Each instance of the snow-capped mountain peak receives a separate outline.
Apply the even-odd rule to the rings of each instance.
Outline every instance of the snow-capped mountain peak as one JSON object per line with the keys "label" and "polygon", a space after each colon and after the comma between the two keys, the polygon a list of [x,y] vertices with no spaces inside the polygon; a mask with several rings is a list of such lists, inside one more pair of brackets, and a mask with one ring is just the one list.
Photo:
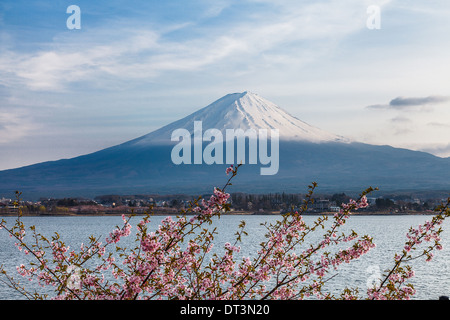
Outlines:
{"label": "snow-capped mountain peak", "polygon": [[189,130],[192,134],[194,126],[194,121],[202,121],[202,126],[203,130],[211,129],[215,128],[223,132],[227,129],[241,129],[245,130],[252,129],[256,130],[263,129],[279,129],[279,140],[287,140],[304,141],[317,143],[326,142],[349,142],[350,140],[315,127],[304,122],[291,115],[272,102],[252,92],[244,91],[246,92],[228,94],[207,106],[177,121],[171,123],[153,132],[134,140],[134,143],[141,144],[161,142],[170,138],[173,131],[179,128],[183,128]]}

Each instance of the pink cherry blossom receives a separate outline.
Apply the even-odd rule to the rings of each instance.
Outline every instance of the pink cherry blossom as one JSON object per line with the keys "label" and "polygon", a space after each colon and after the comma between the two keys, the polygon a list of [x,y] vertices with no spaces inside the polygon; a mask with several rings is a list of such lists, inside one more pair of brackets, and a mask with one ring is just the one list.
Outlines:
{"label": "pink cherry blossom", "polygon": [[[148,229],[152,214],[145,215],[133,229],[130,222],[131,216],[122,215],[122,225],[117,227],[107,236],[105,245],[93,236],[76,251],[63,243],[58,234],[49,239],[37,233],[34,227],[30,228],[33,242],[25,243],[25,227],[19,217],[13,227],[8,228],[5,221],[0,222],[0,229],[15,239],[17,248],[36,260],[29,266],[22,264],[17,267],[17,272],[29,280],[35,280],[42,286],[53,286],[55,294],[52,299],[271,299],[303,299],[312,297],[322,299],[360,299],[357,288],[347,288],[338,296],[324,291],[323,286],[332,273],[342,265],[360,258],[376,246],[370,235],[360,235],[355,231],[346,231],[342,228],[351,217],[353,212],[368,207],[366,195],[374,189],[368,188],[360,198],[341,205],[341,210],[333,215],[319,217],[309,226],[302,216],[311,200],[316,184],[311,186],[301,210],[288,213],[272,224],[265,224],[266,234],[252,257],[243,255],[239,244],[242,236],[246,235],[245,222],[241,223],[234,238],[220,247],[215,243],[216,230],[210,228],[213,221],[229,210],[229,194],[224,191],[241,166],[230,166],[224,171],[227,175],[232,174],[224,188],[213,188],[213,194],[207,199],[195,199],[189,208],[176,218],[169,216],[163,219],[155,230]],[[449,214],[449,200],[432,220],[409,230],[403,250],[394,256],[392,269],[387,271],[379,286],[367,289],[367,299],[410,299],[415,293],[415,288],[407,281],[414,276],[414,271],[404,263],[422,256],[428,261],[433,259],[433,249],[442,250],[440,235],[442,222]],[[120,247],[122,239],[131,236],[134,229],[134,247]],[[25,293],[28,298],[48,298],[45,294]],[[319,240],[307,245],[309,236],[320,234]],[[412,255],[420,245],[429,245],[417,256]],[[96,262],[92,270],[88,266],[89,262]],[[114,280],[107,280],[106,273],[110,274]],[[78,285],[69,285],[75,278]],[[4,271],[4,275],[13,281]]]}

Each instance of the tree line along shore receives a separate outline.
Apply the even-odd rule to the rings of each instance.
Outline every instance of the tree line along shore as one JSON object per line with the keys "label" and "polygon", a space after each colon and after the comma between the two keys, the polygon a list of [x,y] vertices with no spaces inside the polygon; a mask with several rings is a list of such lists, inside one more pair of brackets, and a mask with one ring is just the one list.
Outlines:
{"label": "tree line along shore", "polygon": [[[19,206],[23,215],[43,216],[66,215],[74,216],[79,215],[103,215],[142,214],[151,213],[157,215],[179,215],[189,208],[190,204],[195,198],[191,196],[174,194],[175,195],[108,195],[98,196],[93,199],[75,198],[52,199],[42,198],[35,202],[29,201],[20,201]],[[243,215],[277,215],[299,210],[304,200],[304,194],[292,194],[280,193],[260,194],[232,193],[229,201],[231,210],[226,214]],[[376,197],[368,197],[369,207],[354,213],[361,215],[393,215],[422,214],[434,214],[434,208],[445,200],[440,193],[434,196],[426,195],[407,194],[397,195],[393,194]],[[323,194],[315,196],[312,203],[308,204],[308,209],[304,214],[332,214],[340,210],[340,204],[348,202],[352,197],[341,192],[330,195]],[[0,215],[16,215],[19,209],[14,200],[2,198],[0,202]],[[204,194],[201,198],[208,199],[211,194]]]}

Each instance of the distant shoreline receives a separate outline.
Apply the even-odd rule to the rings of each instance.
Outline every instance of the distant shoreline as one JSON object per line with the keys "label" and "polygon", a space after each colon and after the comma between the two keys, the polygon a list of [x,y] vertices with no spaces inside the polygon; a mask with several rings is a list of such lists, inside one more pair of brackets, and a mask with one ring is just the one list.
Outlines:
{"label": "distant shoreline", "polygon": [[[26,213],[22,214],[22,217],[78,217],[101,216],[113,216],[130,215],[143,216],[147,214],[145,213],[117,212],[112,213],[85,212],[81,213]],[[350,214],[353,216],[406,216],[429,215],[436,215],[437,213],[433,211],[427,212],[391,212],[377,211],[375,212],[357,212]],[[260,212],[238,211],[235,211],[226,213],[222,215],[245,216],[282,216],[281,212]],[[155,212],[150,214],[153,216],[182,216],[185,214],[165,212]],[[335,212],[309,212],[302,215],[305,216],[321,216],[325,215],[327,216],[335,214]],[[0,213],[0,217],[13,217],[17,216],[17,213]],[[186,214],[188,216],[193,216],[193,214]]]}

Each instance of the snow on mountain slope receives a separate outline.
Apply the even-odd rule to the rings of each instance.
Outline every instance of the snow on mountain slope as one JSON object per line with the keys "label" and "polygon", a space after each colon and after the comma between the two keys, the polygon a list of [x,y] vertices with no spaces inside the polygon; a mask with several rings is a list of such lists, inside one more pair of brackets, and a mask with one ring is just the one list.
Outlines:
{"label": "snow on mountain slope", "polygon": [[312,126],[292,116],[275,104],[265,99],[254,93],[246,92],[240,93],[235,93],[229,94],[184,118],[169,124],[151,133],[131,141],[135,145],[143,145],[169,141],[172,133],[176,129],[183,128],[189,130],[192,134],[194,126],[194,121],[202,121],[202,126],[203,130],[214,128],[220,130],[224,135],[226,129],[252,129],[256,130],[263,129],[278,129],[280,140],[303,141],[318,143],[323,142],[351,142],[349,139],[333,134]]}

